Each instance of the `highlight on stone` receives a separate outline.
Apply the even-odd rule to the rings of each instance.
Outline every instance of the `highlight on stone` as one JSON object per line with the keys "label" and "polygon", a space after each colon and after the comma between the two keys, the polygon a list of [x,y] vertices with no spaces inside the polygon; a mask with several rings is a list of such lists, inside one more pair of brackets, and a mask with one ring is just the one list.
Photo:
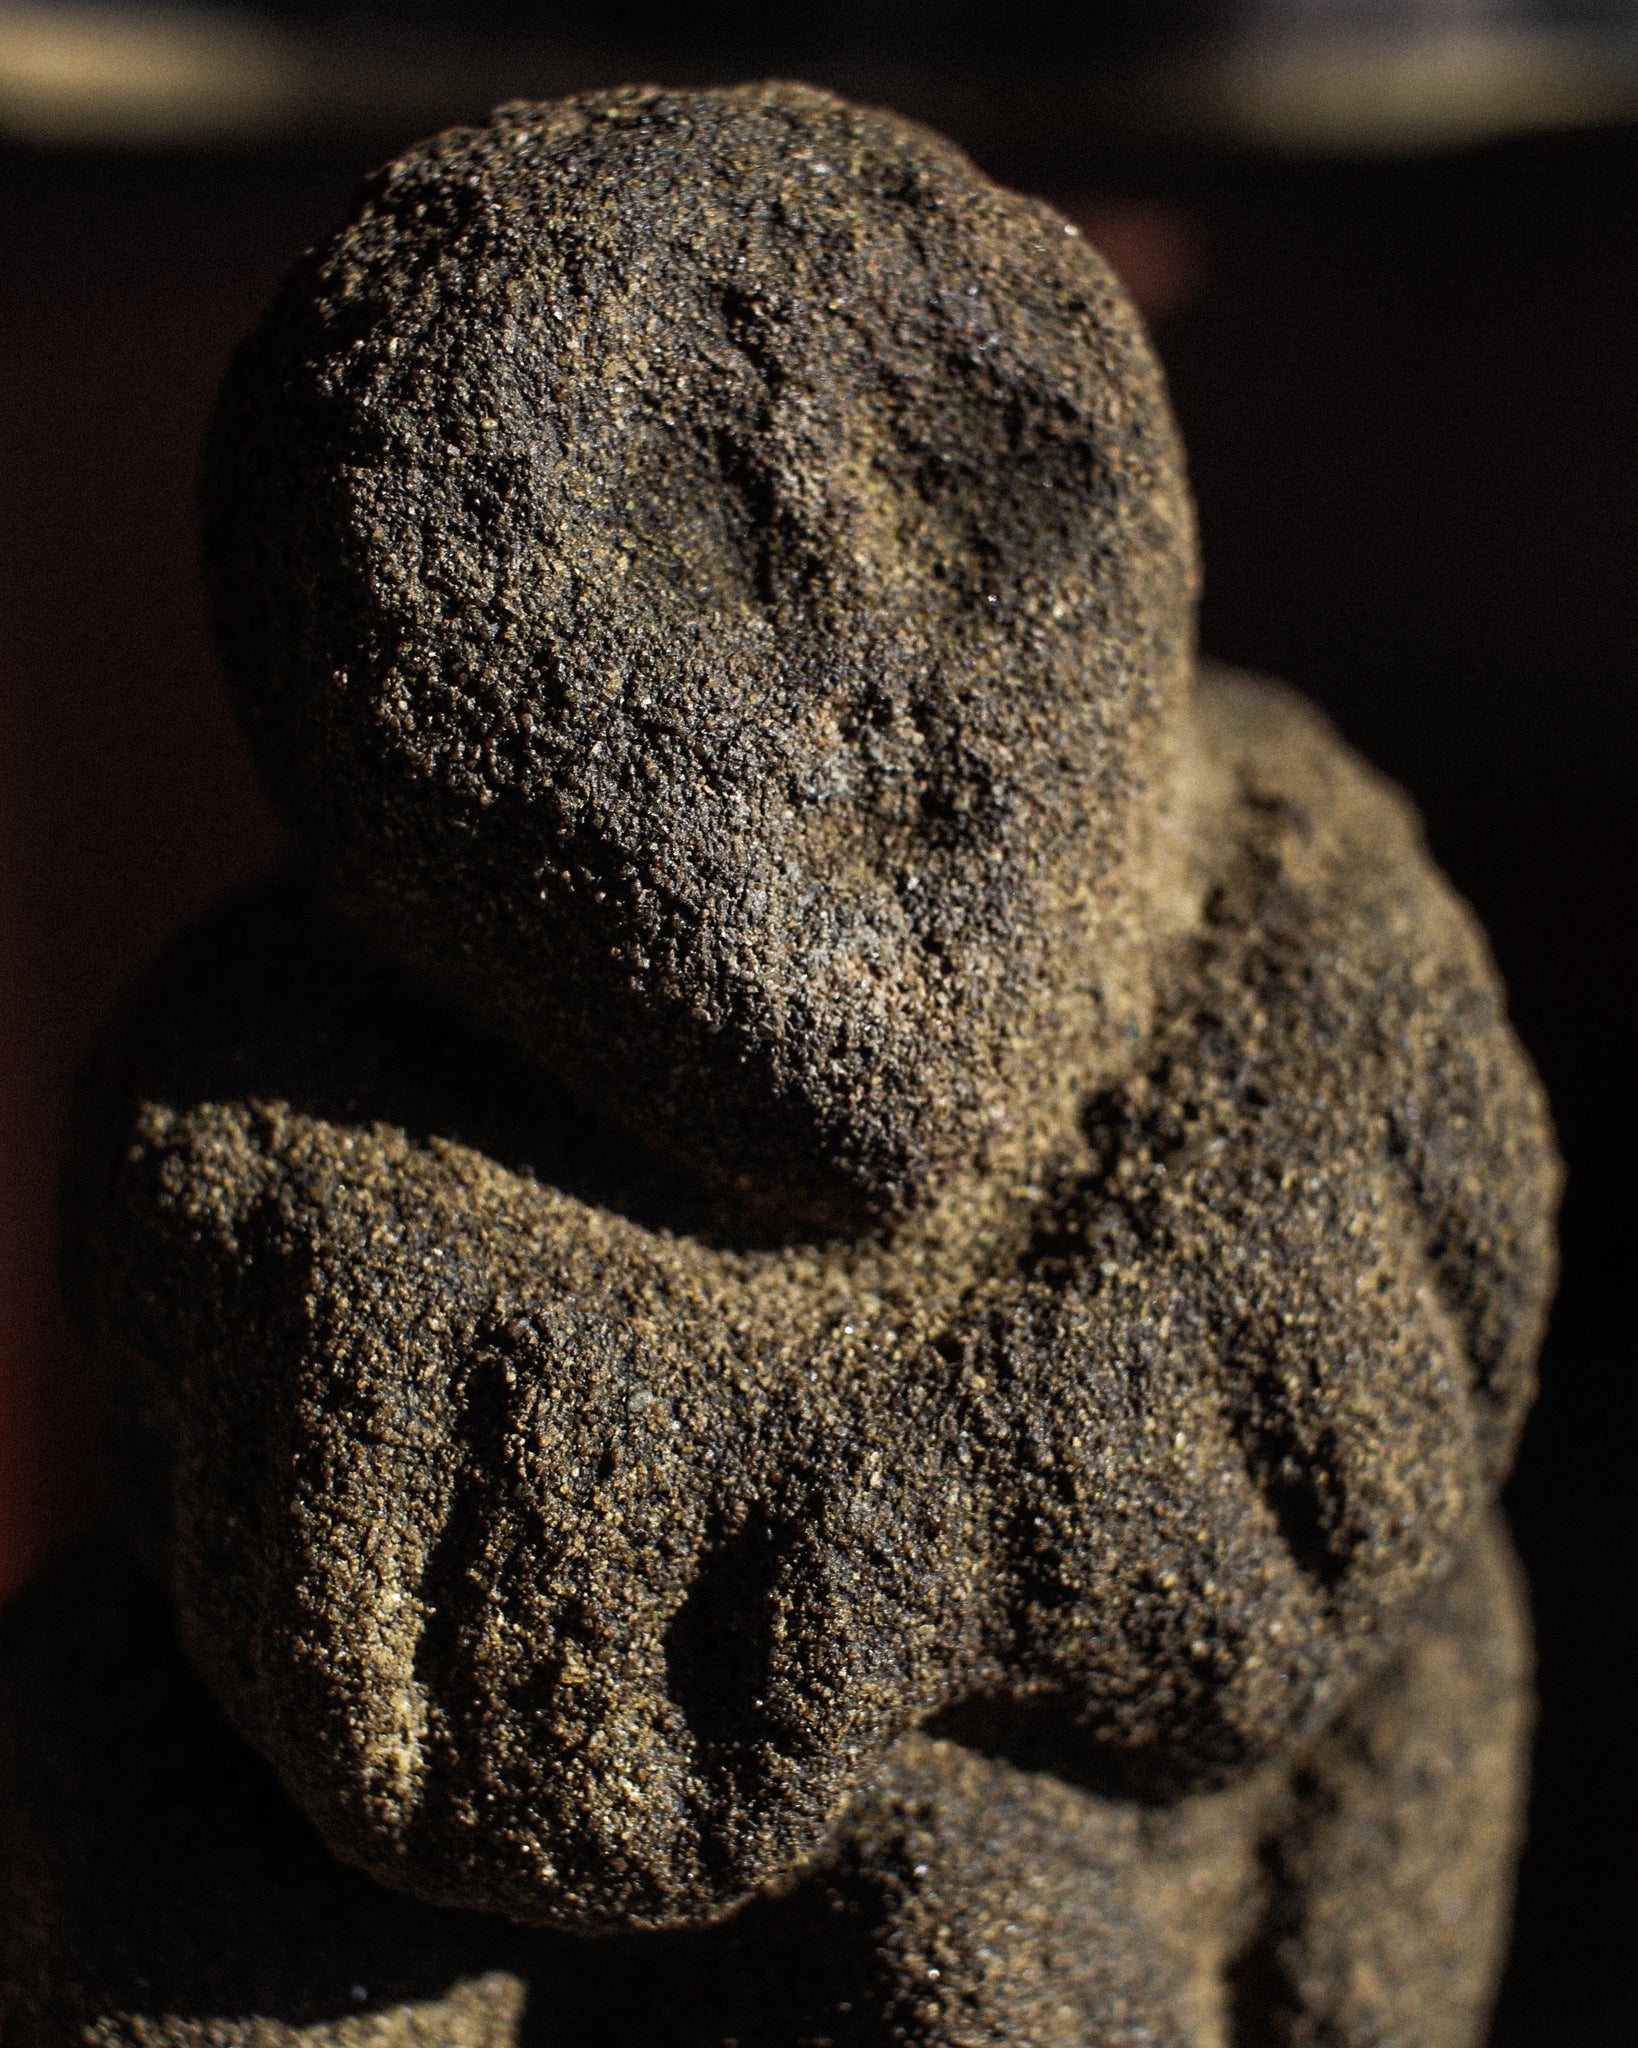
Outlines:
{"label": "highlight on stone", "polygon": [[938,137],[803,87],[763,86],[507,106],[388,165],[237,353],[211,430],[203,504],[208,595],[229,689],[300,860],[181,940],[132,999],[85,1080],[65,1213],[68,1299],[100,1370],[120,1498],[116,1526],[8,1617],[0,1663],[0,2022],[30,2046],[887,2048],[887,2044],[1478,2044],[1504,1943],[1530,1711],[1527,1623],[1495,1502],[1524,1415],[1552,1277],[1552,1135],[1480,932],[1428,858],[1411,808],[1289,691],[1194,661],[1194,534],[1176,434],[1142,327],[1098,256],[1049,207],[999,190]]}

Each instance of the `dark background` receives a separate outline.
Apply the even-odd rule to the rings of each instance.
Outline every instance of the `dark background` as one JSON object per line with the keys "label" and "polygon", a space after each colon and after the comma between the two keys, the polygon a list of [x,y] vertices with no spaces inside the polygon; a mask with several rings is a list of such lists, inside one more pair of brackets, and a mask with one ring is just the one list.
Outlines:
{"label": "dark background", "polygon": [[[1634,1713],[1621,1652],[1633,1619],[1635,1398],[1632,941],[1638,860],[1632,791],[1638,744],[1638,129],[1586,129],[1395,162],[1254,156],[1201,138],[1073,149],[1022,122],[981,142],[986,169],[1050,194],[1102,241],[1149,311],[1191,453],[1208,572],[1201,630],[1208,651],[1297,681],[1422,804],[1434,850],[1490,929],[1519,1027],[1546,1077],[1569,1163],[1562,1291],[1543,1365],[1543,1391],[1508,1498],[1536,1594],[1543,1717],[1515,1952],[1497,2020],[1497,2048],[1609,2048],[1634,2039]],[[405,136],[387,133],[253,152],[0,148],[0,1251],[0,1561],[0,1593],[80,1515],[95,1486],[77,1365],[49,1286],[51,1211],[61,1115],[72,1070],[115,992],[169,931],[270,858],[278,839],[219,698],[194,587],[191,501],[198,432],[226,354],[297,250],[335,220],[361,170]]]}

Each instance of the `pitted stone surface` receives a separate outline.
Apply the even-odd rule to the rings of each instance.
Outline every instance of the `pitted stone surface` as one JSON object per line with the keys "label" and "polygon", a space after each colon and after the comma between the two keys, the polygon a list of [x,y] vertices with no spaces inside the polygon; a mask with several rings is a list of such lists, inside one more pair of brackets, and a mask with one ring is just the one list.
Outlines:
{"label": "pitted stone surface", "polygon": [[572,1929],[701,1924],[812,1860],[914,1725],[1026,1759],[1044,1744],[1091,1786],[1168,1793],[1221,1781],[1308,1738],[1387,1657],[1480,1518],[1511,1452],[1551,1278],[1552,1151],[1537,1087],[1507,1029],[1483,942],[1428,862],[1408,807],[1283,692],[1218,678],[1194,700],[1178,816],[1190,913],[1162,968],[1157,1020],[1130,1077],[1087,1101],[1078,1131],[1024,1175],[972,1169],[933,1212],[889,1238],[753,1243],[696,1192],[617,1152],[529,1068],[415,1000],[296,884],[229,910],[163,967],[107,1064],[89,1123],[68,1263],[76,1309],[103,1364],[151,1554],[176,1591],[189,1653],[338,1855],[419,1896]]}
{"label": "pitted stone surface", "polygon": [[1493,1526],[1417,1617],[1404,1649],[1316,1745],[1231,1790],[1156,1808],[1091,1795],[1058,1776],[918,1735],[895,1746],[815,1867],[716,1928],[579,1942],[413,1905],[332,1864],[255,1758],[231,1738],[174,1647],[162,1604],[107,1552],[67,1563],[0,1630],[0,2029],[20,2048],[483,2048],[718,2048],[730,2040],[766,2048],[985,2048],[1022,2042],[1071,2048],[1221,2048],[1226,2039],[1355,2048],[1469,2048],[1481,2035],[1498,1964],[1519,1821],[1529,1688],[1520,1591],[1504,1538]]}
{"label": "pitted stone surface", "polygon": [[513,109],[413,150],[370,182],[348,227],[303,264],[236,361],[214,423],[205,497],[207,571],[218,643],[258,761],[333,893],[422,983],[548,1065],[583,1102],[774,1219],[834,1229],[911,1208],[981,1153],[1026,1157],[1040,1124],[1068,1125],[1076,1091],[1115,1071],[1145,1017],[1160,826],[1189,665],[1194,569],[1191,515],[1163,385],[1135,316],[1103,263],[1049,207],[996,189],[938,137],[797,86],[710,93],[636,92]]}
{"label": "pitted stone surface", "polygon": [[104,1378],[125,1535],[172,1597],[179,1649],[122,1567],[36,1606],[0,1667],[0,2033],[113,2048],[786,2048],[1037,2043],[1469,2048],[1492,1981],[1517,1818],[1526,1666],[1515,1589],[1489,1518],[1526,1403],[1553,1267],[1554,1148],[1480,935],[1429,861],[1409,806],[1279,688],[1192,670],[1193,529],[1159,371],[1110,274],[1050,209],[998,191],[936,137],[793,86],[520,105],[415,149],[369,182],[347,226],[304,262],[234,364],[206,463],[206,560],[216,634],[261,768],[301,839],[301,865],[201,926],[135,996],[86,1089],[67,1209],[67,1291]]}
{"label": "pitted stone surface", "polygon": [[516,1933],[498,1923],[439,1912],[388,1893],[336,1864],[279,1790],[264,1762],[238,1742],[177,1650],[168,1604],[112,1545],[99,1542],[64,1560],[0,1620],[0,2036],[9,2048],[517,2048],[529,1985],[518,1969]]}

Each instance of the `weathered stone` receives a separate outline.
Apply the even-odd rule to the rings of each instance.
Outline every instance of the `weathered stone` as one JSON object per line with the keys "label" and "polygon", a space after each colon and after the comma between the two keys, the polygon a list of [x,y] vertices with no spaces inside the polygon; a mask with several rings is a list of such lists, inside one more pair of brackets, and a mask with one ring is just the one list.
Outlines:
{"label": "weathered stone", "polygon": [[[382,1891],[330,1861],[258,1760],[233,1739],[175,1650],[164,1605],[109,1553],[76,1559],[8,1617],[0,1636],[0,2024],[9,2048],[580,2048],[884,2048],[900,2040],[937,2048],[1028,2042],[1043,2048],[1221,2048],[1226,2040],[1357,2048],[1469,2048],[1479,2037],[1495,1976],[1518,1826],[1529,1689],[1520,1593],[1504,1540],[1494,1529],[1419,1616],[1406,1647],[1343,1719],[1291,1767],[1266,1769],[1235,1789],[1154,1808],[1096,1796],[1061,1778],[920,1735],[898,1744],[815,1868],[713,1929],[576,1942],[426,1908]],[[1056,1761],[1073,1777],[1073,1744]]]}
{"label": "weathered stone", "polygon": [[106,1384],[122,1515],[232,1736],[115,1567],[28,1619],[0,1685],[9,2011],[33,2043],[316,2048],[886,2048],[887,2042],[1466,2047],[1493,1977],[1517,1815],[1526,1682],[1517,1595],[1488,1521],[1526,1403],[1552,1272],[1553,1143],[1479,933],[1429,861],[1411,810],[1287,692],[1220,673],[1191,681],[1192,528],[1159,373],[1110,275],[1051,210],[997,191],[935,137],[792,86],[511,107],[384,170],[239,355],[212,432],[206,554],[217,633],[252,743],[303,844],[302,868],[225,908],[166,958],[110,1038],[85,1095],[67,1210],[67,1290]]}
{"label": "weathered stone", "polygon": [[1467,1563],[1439,1593],[1392,1668],[1359,1699],[1293,1776],[1283,1810],[1263,1852],[1269,1879],[1257,1930],[1232,1971],[1238,2039],[1289,2048],[1466,2048],[1483,2040],[1505,1953],[1517,1852],[1523,1836],[1529,1737],[1534,1723],[1529,1632],[1523,1575],[1496,1520]]}
{"label": "weathered stone", "polygon": [[104,1075],[70,1252],[73,1301],[104,1369],[155,1563],[175,1588],[190,1654],[338,1854],[423,1897],[583,1929],[701,1922],[812,1858],[903,1731],[942,1714],[951,1733],[1056,1720],[1077,1729],[1095,1783],[1158,1790],[1217,1782],[1310,1735],[1395,1646],[1417,1601],[1468,1539],[1510,1455],[1551,1277],[1552,1153],[1536,1086],[1506,1027],[1482,942],[1427,860],[1408,808],[1291,697],[1222,679],[1197,695],[1182,814],[1190,913],[1141,1063],[1027,1179],[973,1169],[929,1217],[889,1239],[746,1245],[565,1105],[536,1073],[420,1004],[295,884],[230,908],[161,968]]}
{"label": "weathered stone", "polygon": [[348,227],[303,264],[234,365],[214,424],[206,496],[206,562],[218,642],[257,759],[332,891],[422,983],[537,1057],[598,1112],[774,1218],[845,1227],[913,1205],[983,1149],[1018,1157],[1117,1061],[1145,1002],[1152,842],[1189,669],[1192,523],[1163,385],[1136,318],[1103,263],[1050,208],[997,189],[938,137],[794,85],[703,94],[632,92],[509,110],[412,151],[370,182]]}
{"label": "weathered stone", "polygon": [[526,1992],[513,1929],[397,1898],[336,1864],[279,1790],[267,1766],[234,1737],[177,1650],[168,1604],[111,1546],[97,1545],[67,1560],[7,1611],[0,1629],[0,2036],[9,2048],[516,2048]]}

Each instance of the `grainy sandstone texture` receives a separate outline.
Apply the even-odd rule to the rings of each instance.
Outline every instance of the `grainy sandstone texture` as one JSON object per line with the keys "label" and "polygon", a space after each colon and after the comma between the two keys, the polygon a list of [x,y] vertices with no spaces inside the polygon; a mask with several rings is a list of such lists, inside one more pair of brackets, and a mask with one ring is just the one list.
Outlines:
{"label": "grainy sandstone texture", "polygon": [[207,573],[227,673],[265,771],[331,886],[426,984],[539,1056],[599,1113],[735,1187],[741,1205],[833,1225],[904,1206],[987,1144],[1017,1151],[1019,1121],[1106,1066],[1133,1003],[1125,954],[1142,943],[1144,859],[1189,666],[1193,537],[1174,427],[1140,324],[1099,257],[1051,209],[996,188],[940,138],[795,86],[710,95],[633,93],[513,110],[412,151],[372,181],[350,226],[300,268],[233,368],[214,424],[206,499]]}
{"label": "grainy sandstone texture", "polygon": [[997,191],[936,138],[797,87],[513,107],[389,166],[240,352],[214,426],[204,506],[215,625],[248,735],[301,840],[300,864],[207,920],[137,990],[87,1081],[66,1208],[66,1289],[104,1380],[123,1531],[175,1615],[106,1559],[19,1620],[0,1807],[8,2011],[31,2045],[836,2048],[849,2044],[1471,2045],[1484,2018],[1516,1834],[1526,1683],[1518,1600],[1491,1517],[1527,1400],[1552,1274],[1553,1142],[1480,934],[1429,860],[1411,809],[1287,691],[1192,665],[1193,540],[1174,432],[1144,336],[1103,266],[1050,210]]}
{"label": "grainy sandstone texture", "polygon": [[81,1189],[73,1294],[108,1378],[156,1566],[176,1591],[192,1656],[338,1854],[422,1896],[572,1928],[698,1923],[810,1858],[904,1730],[941,1713],[1075,1727],[1090,1782],[1162,1791],[1215,1782],[1314,1731],[1395,1645],[1417,1600],[1470,1535],[1511,1449],[1550,1278],[1548,1135],[1472,924],[1429,866],[1406,807],[1288,695],[1225,680],[1199,691],[1188,811],[1195,921],[1176,949],[1143,1059],[1025,1184],[980,1174],[894,1238],[745,1247],[685,1210],[508,1055],[418,1004],[294,883],[230,907],[163,966],[123,1038],[97,1114],[105,1161]]}
{"label": "grainy sandstone texture", "polygon": [[1233,1790],[1156,1808],[1095,1796],[1057,1778],[918,1734],[899,1743],[816,1867],[715,1929],[581,1942],[415,1905],[335,1865],[257,1759],[233,1738],[172,1643],[164,1604],[114,1553],[89,1553],[63,1567],[0,1626],[0,2031],[12,2048],[555,2048],[882,2048],[899,2041],[958,2048],[1027,2042],[1045,2048],[1231,2048],[1247,2043],[1458,2048],[1478,2037],[1501,1947],[1529,1716],[1523,1605],[1506,1541],[1493,1526],[1422,1616],[1412,1640],[1324,1740]]}

